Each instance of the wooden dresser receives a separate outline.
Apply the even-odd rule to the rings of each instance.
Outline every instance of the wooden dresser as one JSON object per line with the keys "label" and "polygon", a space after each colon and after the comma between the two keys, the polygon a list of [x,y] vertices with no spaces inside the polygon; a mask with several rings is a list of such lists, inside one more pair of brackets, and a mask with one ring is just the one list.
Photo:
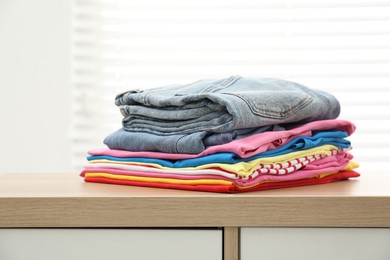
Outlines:
{"label": "wooden dresser", "polygon": [[355,260],[368,254],[376,260],[390,259],[390,174],[368,173],[355,180],[343,181],[329,184],[237,194],[221,194],[89,183],[85,183],[77,174],[16,174],[0,175],[0,259],[8,260],[35,259],[49,259],[57,254],[56,259],[130,259],[261,259],[284,259],[308,259],[321,252],[315,259],[346,259],[346,254]]}

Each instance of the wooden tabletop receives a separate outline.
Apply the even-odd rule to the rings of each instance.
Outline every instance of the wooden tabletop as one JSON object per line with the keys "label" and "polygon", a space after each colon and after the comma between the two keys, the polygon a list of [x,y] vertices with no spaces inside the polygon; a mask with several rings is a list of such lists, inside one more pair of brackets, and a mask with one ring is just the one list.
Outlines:
{"label": "wooden tabletop", "polygon": [[138,187],[91,183],[85,183],[77,174],[16,174],[0,175],[0,227],[270,227],[390,227],[390,175],[383,173],[367,173],[356,179],[328,184],[236,194],[224,194]]}

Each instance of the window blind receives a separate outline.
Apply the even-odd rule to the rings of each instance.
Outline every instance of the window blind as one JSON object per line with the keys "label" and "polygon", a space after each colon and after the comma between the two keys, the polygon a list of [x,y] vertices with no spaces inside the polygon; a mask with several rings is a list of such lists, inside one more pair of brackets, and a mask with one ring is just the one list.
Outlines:
{"label": "window blind", "polygon": [[73,147],[73,166],[80,170],[84,162],[87,150],[104,146],[102,142],[105,136],[121,127],[121,115],[114,103],[115,94],[134,88],[148,88],[177,83],[186,83],[205,78],[227,77],[234,75],[257,77],[274,77],[290,80],[332,93],[340,100],[342,108],[340,118],[350,120],[356,124],[357,130],[351,138],[355,160],[361,164],[361,171],[384,171],[390,157],[390,0],[327,0],[311,1],[307,0],[273,1],[230,0],[226,1],[206,0],[189,1],[167,0],[163,1],[151,0],[138,1],[130,0],[74,0],[72,15],[72,47],[73,117],[71,131]]}

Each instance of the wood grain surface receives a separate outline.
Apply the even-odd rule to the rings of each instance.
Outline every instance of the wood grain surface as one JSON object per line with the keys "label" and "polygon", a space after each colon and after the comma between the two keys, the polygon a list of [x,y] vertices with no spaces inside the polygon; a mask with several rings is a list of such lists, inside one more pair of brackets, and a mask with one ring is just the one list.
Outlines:
{"label": "wood grain surface", "polygon": [[86,183],[76,174],[9,174],[0,176],[0,227],[271,227],[390,227],[390,178],[385,174],[367,174],[358,179],[328,184],[239,194],[223,194],[137,187],[90,183]]}
{"label": "wood grain surface", "polygon": [[239,235],[240,231],[238,227],[225,227],[224,230],[224,260],[238,260],[239,258],[239,249],[240,245],[239,240]]}

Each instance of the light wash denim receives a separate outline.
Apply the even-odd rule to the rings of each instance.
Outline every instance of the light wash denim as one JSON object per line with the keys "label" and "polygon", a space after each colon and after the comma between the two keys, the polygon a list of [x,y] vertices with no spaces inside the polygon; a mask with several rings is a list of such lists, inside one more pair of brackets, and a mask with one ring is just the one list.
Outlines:
{"label": "light wash denim", "polygon": [[86,158],[90,161],[102,159],[106,159],[115,161],[132,162],[138,162],[153,163],[172,168],[196,167],[201,165],[215,163],[219,163],[232,164],[242,162],[247,162],[256,159],[277,156],[325,145],[333,145],[340,148],[351,148],[351,142],[344,138],[348,137],[348,133],[340,130],[328,131],[318,132],[311,136],[300,136],[295,138],[289,142],[275,149],[269,150],[247,158],[242,158],[233,153],[217,153],[196,158],[176,160],[169,160],[153,158],[136,157],[124,158],[101,155],[97,156],[89,156]]}
{"label": "light wash denim", "polygon": [[127,131],[122,128],[109,135],[104,139],[104,143],[111,149],[135,151],[154,151],[170,153],[186,153],[197,154],[207,149],[202,141],[208,133],[204,131],[185,135],[174,134],[176,135],[166,136],[159,135],[143,132],[133,132]]}
{"label": "light wash denim", "polygon": [[266,131],[282,131],[286,129],[278,125],[272,125],[251,129],[238,129],[228,133],[208,133],[205,131],[188,134],[160,135],[143,132],[135,132],[127,131],[122,128],[109,135],[104,139],[104,143],[111,149],[127,150],[134,151],[156,151],[170,153],[182,153],[197,154],[202,152],[211,146],[224,144],[229,142],[255,134],[262,133]]}
{"label": "light wash denim", "polygon": [[253,134],[271,130],[283,130],[286,124],[304,123],[317,120],[334,119],[339,115],[340,107],[338,100],[334,96],[319,90],[314,90],[293,82],[278,79],[266,78],[248,78],[236,76],[225,79],[216,79],[202,80],[186,85],[177,85],[145,90],[132,90],[118,95],[115,101],[124,116],[122,128],[128,132],[118,131],[106,138],[105,143],[111,148],[119,142],[126,142],[129,150],[157,151],[172,153],[200,153],[209,146],[221,144]]}
{"label": "light wash denim", "polygon": [[185,134],[203,131],[218,133],[225,133],[236,129],[255,128],[262,126],[295,122],[301,123],[323,119],[334,119],[339,115],[340,109],[339,102],[331,95],[322,91],[311,89],[296,83],[278,79],[264,78],[260,79],[235,76],[226,79],[204,80],[182,86],[178,85],[140,91],[129,91],[117,96],[115,101],[124,116],[123,125],[127,131],[142,131],[162,135]]}

